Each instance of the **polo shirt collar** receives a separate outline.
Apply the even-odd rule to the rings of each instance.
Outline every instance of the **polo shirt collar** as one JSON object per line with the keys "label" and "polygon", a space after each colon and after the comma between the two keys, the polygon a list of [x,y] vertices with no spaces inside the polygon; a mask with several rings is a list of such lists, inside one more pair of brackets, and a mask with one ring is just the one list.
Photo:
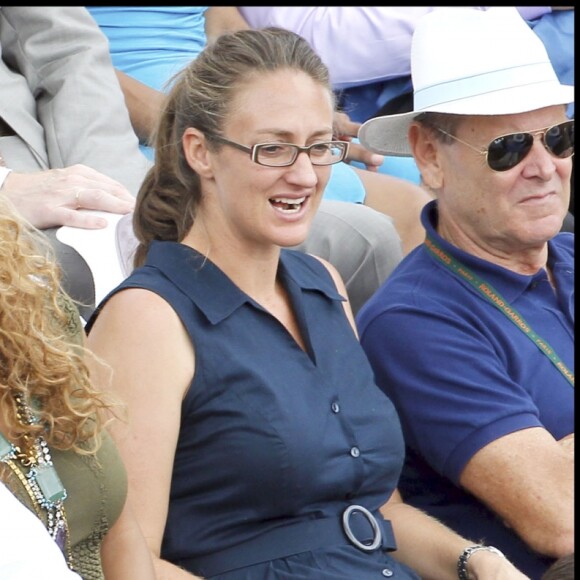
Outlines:
{"label": "polo shirt collar", "polygon": [[[421,216],[422,223],[427,233],[442,249],[475,273],[479,277],[495,288],[498,293],[511,303],[533,286],[542,281],[547,281],[547,274],[544,269],[532,275],[523,275],[463,251],[441,237],[436,230],[438,221],[437,200],[432,200],[423,208]],[[556,245],[549,241],[548,246],[549,261],[552,266],[553,260],[558,260]]]}

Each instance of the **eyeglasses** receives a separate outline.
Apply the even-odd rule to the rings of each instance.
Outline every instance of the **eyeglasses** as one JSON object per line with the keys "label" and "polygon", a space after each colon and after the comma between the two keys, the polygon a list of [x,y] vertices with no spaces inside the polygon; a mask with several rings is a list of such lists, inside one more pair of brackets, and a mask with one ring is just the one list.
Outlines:
{"label": "eyeglasses", "polygon": [[322,166],[331,165],[344,160],[348,152],[348,142],[342,141],[332,141],[318,142],[308,146],[303,146],[287,143],[261,143],[248,147],[232,141],[218,135],[211,135],[212,139],[231,146],[250,154],[252,161],[263,166],[276,167],[290,166],[294,164],[300,152],[306,152],[312,164]]}
{"label": "eyeglasses", "polygon": [[480,149],[437,127],[438,131],[467,146],[479,153],[485,155],[488,166],[493,170],[499,172],[506,171],[518,165],[528,154],[532,149],[535,135],[539,135],[546,150],[555,157],[561,159],[571,157],[574,153],[574,119],[556,125],[530,132],[506,134],[495,138],[486,149]]}

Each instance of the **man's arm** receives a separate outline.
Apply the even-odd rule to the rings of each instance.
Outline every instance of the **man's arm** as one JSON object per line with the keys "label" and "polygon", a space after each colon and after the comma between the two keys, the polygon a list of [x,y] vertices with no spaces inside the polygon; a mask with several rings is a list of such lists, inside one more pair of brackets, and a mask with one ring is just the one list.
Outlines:
{"label": "man's arm", "polygon": [[476,453],[467,464],[461,475],[460,483],[498,514],[527,544],[539,553],[558,558],[574,551],[574,462],[573,451],[565,449],[565,444],[557,442],[544,428],[529,428],[516,431],[492,442]]}
{"label": "man's arm", "polygon": [[227,32],[251,28],[235,6],[210,6],[204,14],[205,20],[205,29],[207,40],[207,44],[210,44],[220,35]]}
{"label": "man's arm", "polygon": [[[527,372],[524,379],[516,379],[506,372],[505,360],[513,360],[518,354],[511,333],[501,336],[491,318],[486,318],[486,307],[467,293],[454,306],[452,294],[447,300],[440,292],[428,298],[419,289],[428,287],[433,271],[427,269],[412,298],[404,296],[411,284],[403,289],[391,287],[391,297],[397,306],[385,306],[376,315],[365,313],[357,320],[362,344],[373,367],[377,383],[393,399],[405,428],[405,442],[437,473],[474,495],[533,549],[541,554],[557,557],[573,550],[574,526],[574,474],[573,437],[563,435],[573,431],[572,390],[560,383],[552,388],[549,396],[534,398],[519,381],[534,380],[534,373]],[[561,442],[549,432],[554,423],[542,424],[539,408],[546,417],[558,413],[558,427],[562,426]],[[537,386],[544,386],[551,367],[547,362],[540,379]],[[489,339],[488,332],[498,342]]]}
{"label": "man's arm", "polygon": [[115,72],[123,93],[133,128],[137,135],[141,143],[152,145],[151,142],[156,125],[163,105],[164,97],[163,93],[144,84],[136,79],[115,68]]}

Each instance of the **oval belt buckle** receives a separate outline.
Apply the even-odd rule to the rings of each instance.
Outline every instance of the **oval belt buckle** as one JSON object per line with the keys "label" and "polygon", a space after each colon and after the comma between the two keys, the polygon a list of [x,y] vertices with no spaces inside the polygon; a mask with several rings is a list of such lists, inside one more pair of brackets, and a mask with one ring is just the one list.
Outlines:
{"label": "oval belt buckle", "polygon": [[[382,534],[381,529],[375,517],[369,510],[362,506],[358,505],[351,505],[344,510],[342,517],[343,528],[350,542],[362,551],[370,552],[375,550],[382,544]],[[354,534],[350,526],[350,517],[352,513],[357,511],[361,512],[368,520],[372,528],[374,534],[374,538],[371,544],[365,544],[358,540]]]}

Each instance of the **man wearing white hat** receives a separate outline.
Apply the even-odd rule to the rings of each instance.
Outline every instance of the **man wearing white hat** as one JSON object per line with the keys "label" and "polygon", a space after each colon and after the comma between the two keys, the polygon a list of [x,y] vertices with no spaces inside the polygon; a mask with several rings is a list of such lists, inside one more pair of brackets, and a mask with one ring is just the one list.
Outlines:
{"label": "man wearing white hat", "polygon": [[385,155],[414,155],[425,184],[437,198],[423,210],[422,221],[427,233],[425,243],[409,255],[359,313],[357,321],[362,343],[373,366],[377,382],[398,407],[407,445],[407,458],[400,485],[405,500],[425,510],[459,532],[500,548],[524,573],[537,580],[555,558],[574,551],[573,455],[574,435],[574,234],[559,232],[569,204],[575,122],[566,117],[566,106],[574,101],[574,88],[559,83],[543,44],[512,7],[498,7],[483,11],[450,7],[425,16],[415,30],[412,47],[414,112],[371,119],[362,126],[358,136],[365,147]]}

